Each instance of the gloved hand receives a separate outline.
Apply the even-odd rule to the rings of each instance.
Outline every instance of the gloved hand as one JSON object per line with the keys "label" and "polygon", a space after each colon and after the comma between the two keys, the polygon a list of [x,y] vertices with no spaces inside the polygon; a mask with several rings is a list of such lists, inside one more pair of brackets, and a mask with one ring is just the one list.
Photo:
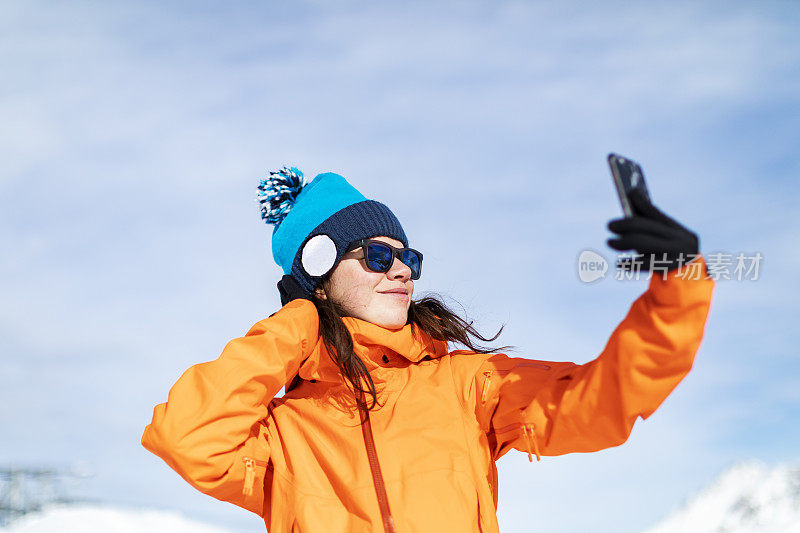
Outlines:
{"label": "gloved hand", "polygon": [[[620,251],[635,249],[639,254],[632,260],[619,260],[618,267],[631,270],[633,261],[640,262],[640,270],[651,270],[651,254],[655,255],[655,266],[667,266],[667,271],[673,270],[693,259],[699,252],[699,240],[697,235],[655,207],[639,188],[635,190],[629,195],[635,216],[611,220],[607,226],[610,231],[619,234],[616,238],[607,239],[607,243],[610,247]],[[662,261],[666,252],[667,263]]]}
{"label": "gloved hand", "polygon": [[280,295],[282,305],[285,305],[291,301],[297,299],[306,299],[311,300],[311,295],[305,292],[304,290],[294,278],[289,275],[284,275],[277,285]]}

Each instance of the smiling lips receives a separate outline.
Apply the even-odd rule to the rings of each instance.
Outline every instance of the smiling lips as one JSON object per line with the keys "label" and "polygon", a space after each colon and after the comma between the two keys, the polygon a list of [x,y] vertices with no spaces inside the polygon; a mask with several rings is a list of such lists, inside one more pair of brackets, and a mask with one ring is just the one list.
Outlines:
{"label": "smiling lips", "polygon": [[409,297],[409,293],[407,289],[403,288],[397,288],[399,289],[394,289],[386,291],[381,291],[380,294],[384,294],[392,296],[399,299],[407,300]]}

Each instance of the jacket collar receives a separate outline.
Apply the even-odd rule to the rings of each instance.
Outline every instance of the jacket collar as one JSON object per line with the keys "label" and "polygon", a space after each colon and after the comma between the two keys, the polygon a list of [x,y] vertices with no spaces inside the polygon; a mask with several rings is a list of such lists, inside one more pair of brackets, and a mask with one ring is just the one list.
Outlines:
{"label": "jacket collar", "polygon": [[[376,374],[373,370],[384,368],[404,367],[420,361],[426,357],[438,358],[448,354],[447,342],[434,339],[414,326],[409,324],[398,330],[391,330],[357,318],[345,317],[343,320],[353,339],[355,353],[360,357],[375,380]],[[302,364],[299,371],[300,377],[305,380],[315,379],[321,381],[341,381],[339,370],[329,355],[320,337],[310,355]]]}

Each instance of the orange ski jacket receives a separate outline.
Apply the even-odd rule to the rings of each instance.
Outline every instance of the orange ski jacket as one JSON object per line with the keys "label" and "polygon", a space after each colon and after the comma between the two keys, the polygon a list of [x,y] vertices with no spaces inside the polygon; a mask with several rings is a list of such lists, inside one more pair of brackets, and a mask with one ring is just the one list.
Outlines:
{"label": "orange ski jacket", "polygon": [[[597,358],[583,365],[450,350],[447,345],[407,326],[395,332],[355,318],[343,319],[353,336],[356,353],[364,360],[378,388],[381,406],[370,413],[374,444],[397,533],[457,531],[498,532],[496,460],[513,448],[537,456],[596,451],[625,442],[637,417],[648,418],[689,371],[702,338],[714,283],[710,278],[683,279],[670,272],[665,280],[658,273],[651,277],[647,291],[638,297]],[[171,388],[167,402],[157,405],[141,442],[201,492],[261,515],[269,532],[339,533],[383,531],[384,527],[359,416],[336,368],[319,338],[316,308],[308,300],[293,300],[272,316],[256,323],[243,337],[230,340],[218,359],[190,367]],[[297,373],[303,380],[281,398],[274,397]],[[702,272],[706,275],[705,261],[699,256]]]}

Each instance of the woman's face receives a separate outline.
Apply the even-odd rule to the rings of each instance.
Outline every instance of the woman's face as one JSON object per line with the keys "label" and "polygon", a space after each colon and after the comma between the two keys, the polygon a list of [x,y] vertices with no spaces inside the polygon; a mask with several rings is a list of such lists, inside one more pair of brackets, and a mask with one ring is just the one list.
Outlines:
{"label": "woman's face", "polygon": [[[396,258],[388,272],[382,273],[371,271],[366,267],[362,248],[346,253],[331,274],[326,295],[334,302],[343,307],[347,315],[361,319],[389,329],[400,329],[406,324],[414,286],[409,267]],[[403,246],[401,242],[388,237],[376,237],[375,239],[399,248]]]}

